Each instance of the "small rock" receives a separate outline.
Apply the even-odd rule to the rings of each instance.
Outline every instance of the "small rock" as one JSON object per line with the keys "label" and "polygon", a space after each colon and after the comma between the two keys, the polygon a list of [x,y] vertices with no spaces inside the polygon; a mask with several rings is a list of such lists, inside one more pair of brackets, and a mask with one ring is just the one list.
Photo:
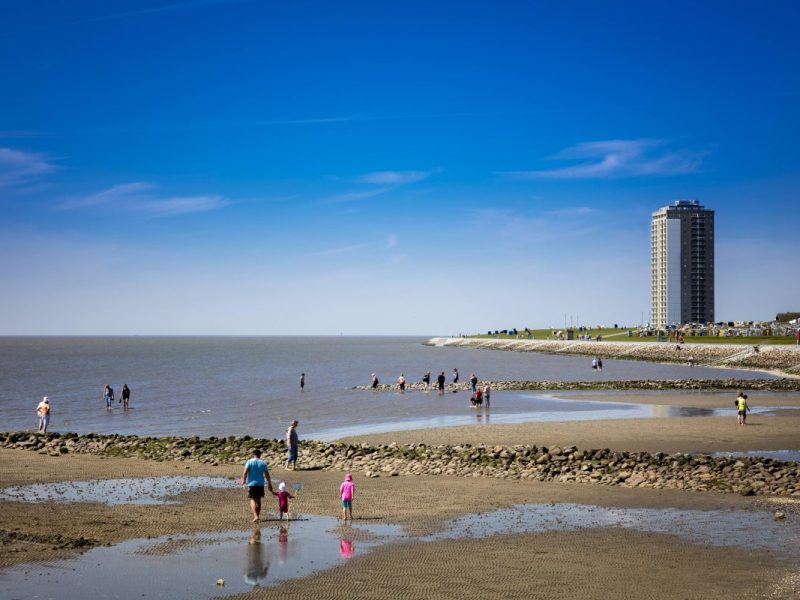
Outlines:
{"label": "small rock", "polygon": [[785,519],[785,513],[782,511],[776,511],[774,514],[774,518],[776,521],[780,521]]}
{"label": "small rock", "polygon": [[221,578],[216,581],[216,585],[219,587],[224,587],[225,584],[225,580]]}

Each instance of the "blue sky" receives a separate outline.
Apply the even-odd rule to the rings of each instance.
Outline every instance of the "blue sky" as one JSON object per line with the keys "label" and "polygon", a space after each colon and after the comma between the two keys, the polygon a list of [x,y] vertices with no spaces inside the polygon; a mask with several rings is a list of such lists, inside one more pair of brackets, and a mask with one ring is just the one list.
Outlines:
{"label": "blue sky", "polygon": [[795,30],[800,8],[793,2],[435,2],[273,2],[208,0],[76,3],[4,0],[0,41],[0,334],[451,334],[517,326],[562,326],[570,317],[585,324],[637,323],[649,313],[649,219],[652,211],[679,198],[695,198],[717,211],[717,316],[721,319],[766,319],[781,311],[800,309],[798,206],[800,183],[800,49]]}

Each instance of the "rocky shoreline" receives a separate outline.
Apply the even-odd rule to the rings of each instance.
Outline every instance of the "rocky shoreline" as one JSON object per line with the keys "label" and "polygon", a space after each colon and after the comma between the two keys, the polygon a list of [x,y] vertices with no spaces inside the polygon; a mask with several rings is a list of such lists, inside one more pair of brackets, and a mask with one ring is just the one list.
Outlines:
{"label": "rocky shoreline", "polygon": [[[749,457],[713,457],[701,454],[629,452],[595,449],[582,450],[574,447],[544,447],[532,445],[499,446],[477,445],[374,445],[301,441],[299,466],[303,469],[353,471],[368,477],[408,475],[443,475],[595,484],[628,487],[665,488],[790,497],[800,497],[800,463]],[[248,436],[223,438],[175,437],[162,438],[96,434],[8,432],[0,434],[0,448],[25,450],[56,457],[73,453],[167,461],[201,462],[213,465],[242,464],[257,446],[270,464],[283,464],[287,447],[282,440],[255,439]]]}
{"label": "rocky shoreline", "polygon": [[[616,390],[630,390],[659,391],[663,390],[710,391],[724,391],[733,390],[787,392],[800,392],[800,379],[789,378],[779,379],[732,379],[705,380],[699,379],[663,380],[580,381],[516,380],[494,381],[480,381],[481,386],[489,383],[494,391],[568,391],[585,390],[589,391]],[[375,389],[370,386],[355,386],[351,389],[366,391],[399,391],[399,384],[379,384]],[[467,391],[472,390],[468,382],[460,382],[456,384],[448,383],[445,391]],[[422,391],[426,389],[424,383],[406,383],[406,390]],[[435,391],[435,386],[429,386],[428,390]]]}
{"label": "rocky shoreline", "polygon": [[655,362],[685,363],[691,355],[695,365],[772,371],[795,377],[800,376],[800,347],[793,345],[760,345],[757,352],[751,345],[735,344],[706,344],[690,343],[682,344],[679,351],[675,343],[595,341],[566,341],[517,339],[468,338],[431,338],[426,345],[441,347],[462,347],[482,349],[559,354],[573,354],[612,359],[637,360]]}

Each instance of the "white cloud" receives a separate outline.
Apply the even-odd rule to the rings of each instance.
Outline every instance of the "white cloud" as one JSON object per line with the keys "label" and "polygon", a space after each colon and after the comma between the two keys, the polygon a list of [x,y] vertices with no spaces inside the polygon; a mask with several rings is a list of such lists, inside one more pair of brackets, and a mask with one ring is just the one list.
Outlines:
{"label": "white cloud", "polygon": [[219,195],[175,196],[161,196],[154,192],[158,186],[145,182],[133,182],[115,186],[87,196],[68,200],[61,205],[62,209],[72,210],[103,206],[111,206],[119,209],[142,213],[152,217],[167,217],[214,210],[224,207],[231,203]]}
{"label": "white cloud", "polygon": [[357,181],[361,183],[365,183],[381,185],[402,185],[419,182],[429,177],[431,173],[427,171],[380,171],[358,176]]}
{"label": "white cloud", "polygon": [[577,164],[552,169],[506,172],[502,174],[515,179],[580,179],[675,175],[693,173],[700,168],[705,153],[687,150],[672,150],[665,148],[667,142],[662,140],[637,139],[639,140],[617,140],[586,142],[570,147],[553,156],[553,160],[581,161]]}
{"label": "white cloud", "polygon": [[17,150],[10,148],[0,148],[0,187],[3,187],[27,183],[51,172],[56,168],[44,154]]}

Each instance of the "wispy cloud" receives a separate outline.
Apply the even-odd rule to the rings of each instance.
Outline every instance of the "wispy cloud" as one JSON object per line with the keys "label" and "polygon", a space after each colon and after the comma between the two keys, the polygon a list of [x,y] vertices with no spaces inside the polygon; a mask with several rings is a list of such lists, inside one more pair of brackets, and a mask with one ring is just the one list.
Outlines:
{"label": "wispy cloud", "polygon": [[596,209],[585,206],[578,206],[576,207],[568,207],[560,209],[548,210],[545,214],[556,217],[575,217],[586,216],[597,212]]}
{"label": "wispy cloud", "polygon": [[222,208],[231,203],[220,195],[172,196],[163,196],[156,193],[157,186],[146,182],[133,182],[114,186],[105,190],[87,196],[69,199],[62,204],[60,208],[67,210],[83,209],[101,206],[108,206],[133,212],[138,212],[154,218],[175,216],[192,213],[205,212]]}
{"label": "wispy cloud", "polygon": [[401,185],[419,182],[427,178],[431,175],[431,171],[380,171],[358,176],[357,181],[361,183],[365,183],[383,185]]}
{"label": "wispy cloud", "polygon": [[0,148],[0,187],[4,187],[28,183],[55,170],[55,166],[45,154],[22,151],[9,148]]}
{"label": "wispy cloud", "polygon": [[383,187],[374,189],[341,193],[330,197],[329,200],[332,202],[353,202],[367,199],[381,195],[394,189],[390,187]]}
{"label": "wispy cloud", "polygon": [[635,140],[616,140],[589,142],[584,142],[568,148],[550,158],[554,160],[579,161],[577,164],[552,169],[508,172],[502,173],[506,176],[517,179],[578,179],[676,175],[696,172],[700,167],[706,153],[688,150],[670,150],[665,140],[637,139]]}

